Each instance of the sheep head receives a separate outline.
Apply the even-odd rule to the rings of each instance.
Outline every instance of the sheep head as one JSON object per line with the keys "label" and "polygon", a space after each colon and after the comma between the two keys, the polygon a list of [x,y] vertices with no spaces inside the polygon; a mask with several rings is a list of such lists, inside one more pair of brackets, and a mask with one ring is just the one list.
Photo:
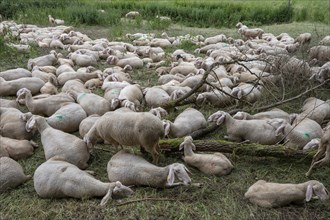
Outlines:
{"label": "sheep head", "polygon": [[31,96],[31,92],[30,90],[26,88],[23,88],[18,90],[16,95],[17,97],[16,102],[19,102],[20,99],[24,99],[27,94],[30,94]]}
{"label": "sheep head", "polygon": [[222,124],[225,120],[225,119],[228,114],[228,113],[221,111],[219,111],[215,113],[210,116],[209,115],[208,121],[211,122],[216,122],[217,126],[218,125]]}
{"label": "sheep head", "polygon": [[187,136],[183,139],[185,140],[180,144],[179,149],[180,150],[184,149],[187,145],[188,148],[188,146],[192,146],[190,147],[194,150],[196,150],[196,148],[194,144],[192,143],[193,139],[191,136]]}
{"label": "sheep head", "polygon": [[167,116],[168,114],[166,110],[160,107],[156,107],[158,108],[154,108],[149,111],[151,113],[161,119],[163,117]]}
{"label": "sheep head", "polygon": [[323,184],[318,181],[313,180],[315,181],[310,181],[310,182],[307,187],[306,192],[306,201],[309,202],[312,198],[312,197],[314,193],[320,200],[325,200],[329,199],[329,193],[327,189],[325,188]]}
{"label": "sheep head", "polygon": [[191,184],[191,180],[187,172],[191,173],[190,172],[183,164],[178,163],[174,163],[168,166],[169,170],[169,174],[168,174],[166,186],[171,186],[176,185],[181,183],[174,184],[175,178],[176,178],[180,181],[185,185],[187,185]]}
{"label": "sheep head", "polygon": [[246,120],[248,115],[248,113],[239,111],[239,112],[236,113],[233,117],[234,119],[239,120]]}

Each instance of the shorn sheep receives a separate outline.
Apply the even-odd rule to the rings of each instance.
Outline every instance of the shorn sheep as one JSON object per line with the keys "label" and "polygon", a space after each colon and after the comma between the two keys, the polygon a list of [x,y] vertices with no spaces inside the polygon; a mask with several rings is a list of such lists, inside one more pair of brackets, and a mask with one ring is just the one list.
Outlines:
{"label": "shorn sheep", "polygon": [[93,126],[89,131],[84,137],[84,141],[86,142],[88,147],[91,148],[95,145],[97,140],[100,138],[116,146],[121,145],[131,146],[138,145],[142,146],[147,152],[151,153],[153,159],[153,163],[158,163],[160,149],[158,143],[160,139],[164,137],[164,130],[162,122],[159,118],[152,114],[147,112],[110,112],[105,115],[99,118]]}
{"label": "shorn sheep", "polygon": [[105,205],[111,197],[125,197],[131,195],[133,191],[119,182],[107,183],[102,182],[96,179],[85,171],[81,170],[74,165],[61,160],[61,158],[55,157],[41,164],[36,170],[34,174],[34,187],[38,195],[43,198],[63,198],[68,197],[79,198],[102,197],[101,206]]}
{"label": "shorn sheep", "polygon": [[321,200],[325,200],[329,198],[329,193],[322,183],[315,180],[308,181],[300,184],[283,184],[277,183],[267,182],[263,180],[259,180],[249,188],[247,192],[245,193],[245,197],[251,202],[257,205],[264,207],[278,207],[287,205],[291,203],[302,204],[304,201],[309,202],[314,194]]}
{"label": "shorn sheep", "polygon": [[229,174],[233,168],[233,166],[231,162],[222,153],[206,154],[197,154],[192,151],[197,149],[196,148],[195,146],[192,142],[193,140],[191,136],[186,136],[183,141],[180,145],[179,150],[185,149],[184,150],[184,155],[183,160],[189,165],[195,167],[205,174],[210,174],[220,176]]}
{"label": "shorn sheep", "polygon": [[[187,173],[188,169],[182,164],[176,163],[163,167],[159,167],[152,164],[148,162],[143,158],[133,154],[127,152],[123,150],[113,156],[108,163],[107,167],[108,177],[110,181],[120,181],[125,185],[148,186],[158,188],[170,187],[180,185],[187,185],[191,183],[191,179]],[[175,183],[175,179],[178,179],[180,182]]]}
{"label": "shorn sheep", "polygon": [[227,131],[227,135],[226,137],[228,140],[240,142],[243,141],[249,141],[253,143],[256,143],[268,145],[275,144],[282,140],[284,136],[284,132],[286,121],[282,119],[275,119],[261,120],[263,119],[255,120],[237,120],[235,119],[227,113],[222,111],[218,111],[210,116],[208,119],[209,122],[216,122],[217,125],[224,123]]}
{"label": "shorn sheep", "polygon": [[58,156],[82,169],[86,169],[88,166],[87,162],[89,159],[90,155],[87,147],[83,140],[75,136],[53,128],[47,123],[45,118],[40,116],[32,116],[29,120],[26,125],[26,130],[29,131],[34,128],[37,128],[40,134],[42,146],[43,146],[46,160],[47,160],[55,156]]}
{"label": "shorn sheep", "polygon": [[23,169],[19,163],[18,163],[14,160],[8,157],[0,157],[0,174],[1,172],[0,179],[0,193],[4,192],[12,188],[14,188],[20,185],[30,179],[31,179],[31,176],[29,176],[25,175]]}

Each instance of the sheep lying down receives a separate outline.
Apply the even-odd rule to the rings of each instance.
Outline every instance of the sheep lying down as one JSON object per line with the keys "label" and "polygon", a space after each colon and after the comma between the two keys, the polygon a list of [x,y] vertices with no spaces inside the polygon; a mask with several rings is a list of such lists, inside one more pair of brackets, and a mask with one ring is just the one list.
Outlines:
{"label": "sheep lying down", "polygon": [[99,197],[104,196],[101,202],[102,207],[106,204],[111,197],[117,197],[115,198],[125,197],[130,195],[134,192],[130,188],[123,185],[119,182],[105,183],[98,180],[85,171],[81,170],[73,164],[63,161],[58,157],[53,157],[39,166],[36,170],[34,176],[34,187],[38,195],[43,198],[63,198],[65,197],[82,198]]}
{"label": "sheep lying down", "polygon": [[[107,166],[108,177],[111,182],[115,181],[119,181],[126,185],[147,186],[158,188],[170,187],[174,186],[183,185],[187,185],[191,183],[191,179],[187,173],[188,169],[182,164],[178,163],[174,163],[164,167],[159,167],[152,164],[148,162],[140,156],[135,155],[123,150],[121,150],[110,159]],[[175,179],[177,179],[181,182],[175,182]]]}
{"label": "sheep lying down", "polygon": [[301,204],[305,201],[308,202],[312,199],[313,195],[317,196],[321,200],[327,200],[329,197],[329,193],[323,184],[315,180],[311,180],[303,183],[297,184],[283,184],[277,183],[267,182],[263,180],[259,180],[251,186],[245,194],[245,197],[251,202],[257,205],[264,207],[278,207],[287,205],[291,203]]}

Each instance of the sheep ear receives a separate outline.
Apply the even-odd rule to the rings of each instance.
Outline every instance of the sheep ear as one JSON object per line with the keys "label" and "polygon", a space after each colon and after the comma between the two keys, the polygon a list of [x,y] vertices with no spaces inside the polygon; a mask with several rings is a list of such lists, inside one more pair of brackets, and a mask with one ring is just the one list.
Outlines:
{"label": "sheep ear", "polygon": [[276,136],[280,136],[278,135],[282,134],[284,135],[285,129],[285,123],[283,124],[277,128],[275,132]]}
{"label": "sheep ear", "polygon": [[223,123],[225,119],[226,116],[225,115],[221,115],[216,122],[217,125],[219,125]]}
{"label": "sheep ear", "polygon": [[175,177],[174,172],[174,168],[171,164],[169,167],[169,173],[167,179],[167,184],[165,185],[172,186],[174,183]]}
{"label": "sheep ear", "polygon": [[164,123],[165,137],[169,135],[170,129],[171,126],[169,122],[166,122]]}
{"label": "sheep ear", "polygon": [[192,174],[189,169],[185,166],[184,165],[184,169],[185,169],[187,173]]}
{"label": "sheep ear", "polygon": [[185,142],[182,142],[179,146],[179,151],[180,151],[184,148]]}
{"label": "sheep ear", "polygon": [[30,132],[35,125],[36,122],[35,117],[34,117],[30,118],[30,119],[26,124],[26,131],[29,132]]}
{"label": "sheep ear", "polygon": [[111,200],[112,192],[113,189],[110,187],[107,193],[102,199],[100,205],[103,207],[106,205],[109,200],[110,198]]}
{"label": "sheep ear", "polygon": [[192,143],[191,142],[192,146],[192,149],[195,150],[196,150],[196,146]]}
{"label": "sheep ear", "polygon": [[307,186],[306,195],[306,202],[309,202],[311,200],[313,193],[313,189],[312,184],[310,184]]}
{"label": "sheep ear", "polygon": [[242,90],[239,90],[237,94],[237,98],[240,99],[242,98],[243,94],[242,95]]}

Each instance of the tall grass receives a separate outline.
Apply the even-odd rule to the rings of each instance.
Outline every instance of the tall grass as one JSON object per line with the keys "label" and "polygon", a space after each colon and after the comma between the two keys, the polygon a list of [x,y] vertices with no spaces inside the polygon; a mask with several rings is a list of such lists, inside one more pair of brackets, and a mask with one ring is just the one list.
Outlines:
{"label": "tall grass", "polygon": [[[321,22],[329,24],[330,0],[291,0],[289,5],[289,0],[271,0],[267,1],[247,0],[228,0],[216,1],[208,0],[204,1],[186,0],[155,1],[155,0],[136,1],[130,0],[125,1],[117,0],[101,0],[97,1],[87,0],[75,0],[71,1],[63,0],[54,1],[48,0],[1,0],[0,5],[0,13],[3,17],[29,23],[45,24],[48,22],[47,15],[51,14],[56,17],[60,17],[70,24],[105,25],[115,25],[120,23],[120,18],[124,16],[129,10],[136,10],[140,12],[143,18],[151,21],[156,24],[152,24],[157,28],[157,21],[153,21],[156,15],[170,16],[174,22],[195,27],[233,27],[238,21],[242,21],[249,25],[262,25],[295,21],[304,21]],[[99,8],[105,10],[105,13],[98,12]]]}

